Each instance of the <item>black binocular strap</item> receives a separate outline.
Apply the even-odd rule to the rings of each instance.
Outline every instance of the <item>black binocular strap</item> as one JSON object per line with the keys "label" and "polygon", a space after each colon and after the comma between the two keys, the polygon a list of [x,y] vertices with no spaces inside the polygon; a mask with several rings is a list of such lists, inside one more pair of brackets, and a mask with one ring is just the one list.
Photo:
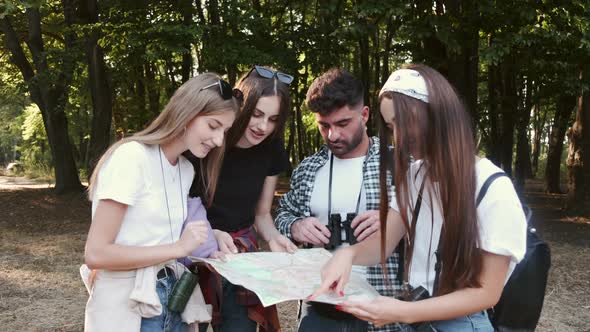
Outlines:
{"label": "black binocular strap", "polygon": [[[328,202],[328,218],[330,218],[331,214],[331,208],[332,190],[333,168],[334,153],[331,153],[330,162],[329,179]],[[356,205],[355,214],[359,214],[358,213],[360,206],[361,197],[364,184],[364,173],[361,168],[361,184],[358,196]],[[363,167],[364,169],[364,164],[367,158],[367,156],[365,156],[363,163]],[[367,154],[368,156],[368,151]]]}

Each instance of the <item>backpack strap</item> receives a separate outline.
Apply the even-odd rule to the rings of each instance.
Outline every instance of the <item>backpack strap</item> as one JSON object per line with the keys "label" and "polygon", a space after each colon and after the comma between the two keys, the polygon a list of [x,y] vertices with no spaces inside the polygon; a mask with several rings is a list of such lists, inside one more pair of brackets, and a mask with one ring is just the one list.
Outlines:
{"label": "backpack strap", "polygon": [[[403,261],[399,264],[398,273],[398,281],[399,279],[402,286],[408,284],[409,275],[407,273],[409,270],[409,257],[407,257],[408,251],[409,240],[407,240],[408,243],[402,238],[399,245],[399,254]],[[425,183],[425,179],[421,185],[418,194],[417,200],[414,209],[411,222],[411,227],[415,228],[420,211],[422,202],[422,197],[424,189]]]}
{"label": "backpack strap", "polygon": [[490,185],[498,178],[503,176],[508,177],[508,175],[504,172],[498,172],[489,176],[484,183],[481,188],[478,194],[476,201],[476,207],[478,207],[488,190]]}
{"label": "backpack strap", "polygon": [[[437,248],[435,252],[436,261],[435,264],[435,277],[433,285],[433,296],[436,296],[437,291],[439,282],[439,278],[442,267],[442,261],[441,257],[442,247],[442,235],[443,233],[441,228],[441,231]],[[480,204],[488,190],[490,185],[498,178],[504,176],[509,177],[505,172],[498,172],[489,176],[484,183],[481,188],[476,199],[476,208]],[[419,207],[418,203],[417,205],[418,209]]]}

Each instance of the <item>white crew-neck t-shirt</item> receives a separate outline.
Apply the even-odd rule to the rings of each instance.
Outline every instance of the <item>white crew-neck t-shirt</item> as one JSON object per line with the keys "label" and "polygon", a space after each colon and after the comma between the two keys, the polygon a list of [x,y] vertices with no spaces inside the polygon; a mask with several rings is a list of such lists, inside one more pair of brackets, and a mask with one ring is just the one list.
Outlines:
{"label": "white crew-neck t-shirt", "polygon": [[[366,211],[366,195],[363,184],[363,167],[365,156],[353,158],[343,159],[334,156],[333,163],[332,190],[331,188],[331,214],[339,213],[341,217],[341,220],[345,222],[347,213],[355,213],[360,192],[359,214]],[[328,199],[330,187],[329,183],[330,161],[328,160],[318,171],[316,175],[310,203],[310,208],[312,215],[319,219],[323,224],[328,225],[329,218],[328,211]],[[353,266],[353,271],[361,277],[366,278],[366,266]],[[344,229],[342,231],[342,240],[346,239],[346,235]],[[346,242],[340,246],[349,246]]]}
{"label": "white crew-neck t-shirt", "polygon": [[[160,163],[160,150],[158,145],[148,145],[136,142],[127,142],[118,147],[103,165],[99,172],[97,185],[92,200],[92,213],[93,219],[99,200],[110,199],[128,205],[121,227],[115,241],[119,245],[148,246],[173,243],[179,239],[183,222],[186,216],[188,193],[194,177],[194,168],[188,160],[180,156],[176,165],[171,165],[162,151]],[[167,212],[170,211],[170,219]]]}
{"label": "white crew-neck t-shirt", "polygon": [[[526,220],[519,199],[509,178],[505,177],[499,177],[491,185],[477,209],[477,215],[481,245],[481,249],[491,253],[510,257],[510,265],[505,281],[506,282],[514,269],[515,265],[523,258],[526,250]],[[409,282],[413,287],[422,286],[432,294],[435,275],[434,265],[436,261],[435,252],[438,245],[443,218],[438,201],[431,197],[426,184],[416,227],[414,251],[409,272]],[[481,187],[489,176],[502,170],[487,159],[483,158],[476,162],[476,198]],[[423,180],[424,168],[420,169],[421,161],[417,161],[411,164],[409,172],[412,180],[408,185],[414,206]],[[395,197],[391,200],[390,207],[396,211],[400,211]]]}

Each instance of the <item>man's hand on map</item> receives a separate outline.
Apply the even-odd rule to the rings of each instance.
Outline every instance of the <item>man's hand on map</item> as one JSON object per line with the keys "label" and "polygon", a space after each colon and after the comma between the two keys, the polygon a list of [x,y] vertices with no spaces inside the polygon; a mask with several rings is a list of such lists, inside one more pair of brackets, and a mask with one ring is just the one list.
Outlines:
{"label": "man's hand on map", "polygon": [[309,300],[313,300],[318,295],[332,291],[343,297],[344,295],[344,289],[350,277],[354,253],[349,247],[338,249],[326,264],[321,268],[321,275],[322,281],[318,289],[306,299]]}
{"label": "man's hand on map", "polygon": [[330,232],[326,226],[320,222],[318,218],[314,217],[308,217],[299,220],[292,224],[291,228],[291,232],[293,237],[297,242],[304,243],[308,243],[319,246],[329,243]]}
{"label": "man's hand on map", "polygon": [[354,230],[354,234],[358,241],[362,241],[380,229],[379,216],[379,210],[371,210],[359,214],[352,220],[351,226]]}
{"label": "man's hand on map", "polygon": [[390,297],[379,296],[375,300],[368,302],[352,302],[354,301],[343,302],[336,306],[337,309],[351,314],[362,320],[370,322],[377,327],[396,322],[403,321],[399,314],[404,311],[399,309],[406,304],[394,298]]}
{"label": "man's hand on map", "polygon": [[[233,238],[226,232],[219,230],[214,229],[213,231],[219,247],[219,252],[214,253],[211,257],[216,258],[225,258],[225,254],[235,254],[239,252],[233,241]],[[212,257],[215,255],[217,257]]]}
{"label": "man's hand on map", "polygon": [[268,244],[272,252],[284,252],[293,253],[297,250],[297,246],[291,242],[288,238],[282,235],[277,233],[277,234],[271,238],[268,242]]}

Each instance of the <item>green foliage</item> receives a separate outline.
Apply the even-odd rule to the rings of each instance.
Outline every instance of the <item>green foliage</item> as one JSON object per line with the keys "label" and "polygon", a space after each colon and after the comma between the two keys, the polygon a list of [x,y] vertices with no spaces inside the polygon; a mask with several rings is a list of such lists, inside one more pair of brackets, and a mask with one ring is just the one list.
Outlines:
{"label": "green foliage", "polygon": [[23,120],[22,129],[22,143],[17,147],[21,155],[21,160],[26,170],[28,169],[44,168],[51,164],[51,156],[41,113],[39,109],[36,105],[32,104],[25,108],[22,116]]}
{"label": "green foliage", "polygon": [[[470,36],[475,36],[478,81],[476,123],[483,146],[492,141],[489,136],[492,119],[487,88],[489,68],[513,61],[515,75],[522,81],[526,78],[538,82],[534,102],[541,104],[545,113],[551,116],[556,99],[563,93],[576,94],[589,83],[578,80],[579,65],[590,63],[590,6],[586,0],[573,0],[558,4],[553,1],[496,1],[487,0],[466,2],[390,1],[367,0],[355,1],[334,0],[320,1],[299,0],[255,1],[229,0],[193,1],[160,0],[150,1],[100,0],[99,22],[90,24],[76,16],[73,28],[66,28],[62,2],[57,0],[0,0],[0,20],[7,16],[21,38],[29,31],[26,8],[39,8],[42,18],[42,28],[48,71],[26,84],[16,66],[9,63],[9,52],[4,44],[0,48],[0,150],[0,157],[9,155],[16,143],[28,163],[37,162],[50,164],[50,154],[44,134],[38,129],[40,118],[30,109],[21,115],[31,101],[24,95],[28,84],[52,85],[63,76],[63,66],[69,59],[75,63],[65,110],[75,157],[79,165],[85,165],[92,123],[92,100],[88,87],[89,75],[85,50],[87,36],[98,33],[98,44],[103,50],[113,94],[113,127],[116,137],[126,136],[141,129],[162,110],[171,95],[181,84],[187,69],[190,75],[213,70],[233,82],[254,64],[270,65],[295,76],[291,89],[294,108],[302,108],[301,129],[289,122],[285,136],[306,146],[293,148],[293,154],[315,146],[317,131],[313,114],[305,111],[304,103],[306,90],[315,77],[332,67],[341,67],[362,78],[373,100],[388,73],[405,62],[424,62],[444,72],[472,46]],[[74,34],[74,45],[66,51],[65,42],[69,32]],[[26,47],[25,51],[32,68],[37,68]],[[187,54],[192,60],[188,69],[183,61]],[[376,111],[377,107],[371,99],[371,110]],[[364,54],[361,45],[369,49]]]}
{"label": "green foliage", "polygon": [[[21,133],[22,119],[21,115],[25,106],[28,102],[27,98],[18,83],[18,79],[14,76],[10,75],[4,69],[0,74],[0,166],[8,163],[18,158],[16,147],[22,140]],[[10,68],[10,65],[6,63],[0,57],[0,68]]]}
{"label": "green foliage", "polygon": [[307,111],[303,113],[302,117],[302,121],[305,128],[306,133],[310,134],[311,133],[315,133],[318,129],[318,127],[316,121],[316,114],[310,111]]}

